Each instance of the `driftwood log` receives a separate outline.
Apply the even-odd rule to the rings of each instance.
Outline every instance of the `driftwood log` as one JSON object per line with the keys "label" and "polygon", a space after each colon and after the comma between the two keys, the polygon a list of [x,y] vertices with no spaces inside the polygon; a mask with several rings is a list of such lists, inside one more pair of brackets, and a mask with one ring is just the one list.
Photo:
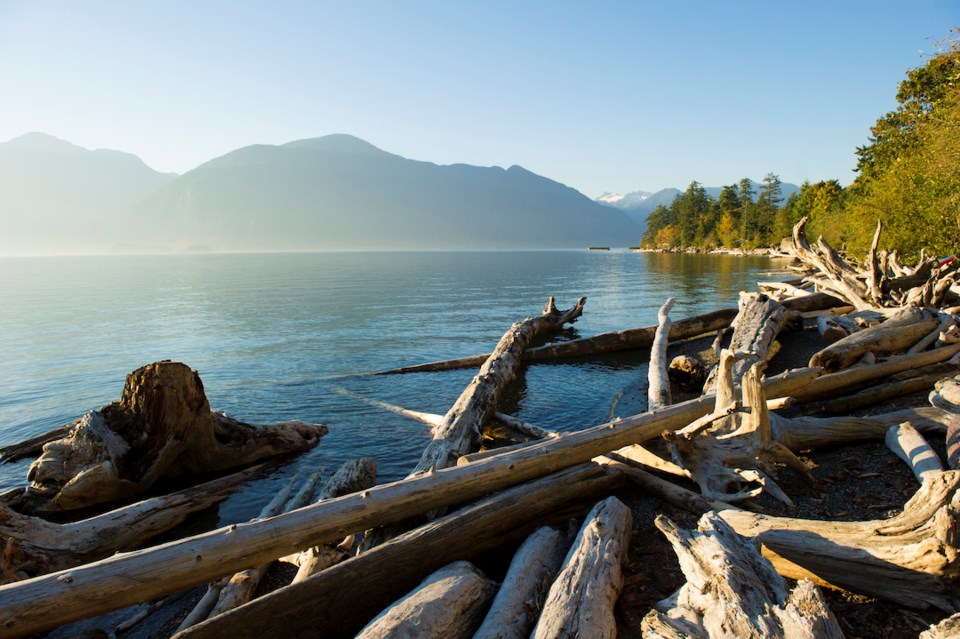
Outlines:
{"label": "driftwood log", "polygon": [[622,587],[622,565],[626,559],[632,526],[631,510],[614,497],[610,497],[595,506],[588,515],[556,579],[550,589],[538,622],[531,637],[535,639],[562,639],[616,637],[614,608]]}
{"label": "driftwood log", "polygon": [[926,480],[943,472],[944,470],[939,458],[919,431],[909,422],[909,421],[896,426],[891,426],[887,432],[885,442],[888,447],[909,466],[917,479],[921,484]]}
{"label": "driftwood log", "polygon": [[470,639],[481,622],[485,610],[497,591],[497,585],[469,562],[458,561],[444,567],[427,577],[416,589],[384,611],[357,634],[357,639]]}
{"label": "driftwood log", "polygon": [[549,589],[561,567],[569,545],[569,537],[554,528],[542,527],[529,536],[516,552],[501,586],[482,624],[474,635],[474,639],[528,639],[537,621]]}
{"label": "driftwood log", "polygon": [[[592,464],[583,464],[502,492],[428,523],[297,583],[265,595],[240,608],[196,626],[179,635],[174,639],[256,639],[297,636],[301,633],[319,633],[330,639],[350,638],[388,604],[410,590],[429,573],[453,561],[467,560],[511,542],[517,543],[544,520],[561,515],[572,505],[594,502],[622,485],[622,477]],[[579,509],[579,515],[589,509],[588,505]]]}
{"label": "driftwood log", "polygon": [[931,607],[952,613],[960,608],[960,567],[957,532],[960,521],[960,471],[947,471],[925,480],[917,492],[905,505],[902,513],[886,521],[842,522],[807,520],[775,517],[727,509],[720,514],[740,534],[758,538],[779,573],[789,578],[817,578],[835,586],[911,608],[925,609]]}
{"label": "driftwood log", "polygon": [[326,426],[293,422],[287,422],[266,427],[255,427],[211,411],[199,375],[183,364],[166,361],[145,366],[128,375],[121,399],[96,411],[91,411],[72,426],[68,437],[46,444],[40,457],[30,466],[27,478],[33,483],[8,503],[21,512],[35,513],[77,509],[130,498],[148,489],[159,479],[197,473],[207,473],[244,466],[270,457],[304,450],[316,444],[327,431]]}
{"label": "driftwood log", "polygon": [[951,417],[947,426],[946,443],[948,467],[954,470],[960,470],[960,380],[953,378],[947,378],[937,382],[934,389],[929,396],[930,403],[934,406],[950,413]]}
{"label": "driftwood log", "polygon": [[658,324],[651,350],[648,368],[648,410],[654,410],[672,404],[670,382],[670,378],[668,374],[667,351],[669,342],[668,337],[672,322],[669,317],[669,313],[675,301],[671,296],[658,311]]}
{"label": "driftwood log", "polygon": [[956,613],[930,628],[919,635],[918,639],[956,639],[960,634],[960,613]]}
{"label": "driftwood log", "polygon": [[[540,362],[566,358],[584,357],[630,350],[649,348],[654,341],[657,325],[603,333],[590,337],[551,344],[526,350],[522,357],[523,363]],[[678,341],[706,335],[728,327],[739,312],[737,308],[723,309],[673,322],[668,335],[669,341]],[[402,367],[378,372],[373,374],[400,374],[420,372],[431,372],[479,367],[489,357],[488,353],[478,355]],[[844,305],[842,300],[823,292],[789,299],[780,302],[789,310],[804,313],[814,312]]]}
{"label": "driftwood log", "polygon": [[190,514],[204,510],[227,499],[238,486],[250,476],[255,469],[250,469],[181,491],[145,500],[90,518],[70,523],[58,524],[36,517],[20,514],[0,503],[0,538],[3,542],[2,567],[2,583],[16,581],[98,560],[118,552],[144,545],[153,538],[181,524]]}
{"label": "driftwood log", "polygon": [[727,639],[842,639],[843,633],[819,591],[810,581],[803,580],[790,592],[785,581],[759,553],[756,542],[742,538],[713,512],[701,517],[697,531],[684,531],[660,514],[655,524],[669,540],[678,557],[687,582],[681,589],[645,617],[642,627],[644,637],[652,639]]}
{"label": "driftwood log", "polygon": [[872,353],[877,357],[906,351],[916,342],[927,335],[940,324],[937,316],[920,309],[913,308],[901,310],[879,325],[856,332],[833,343],[814,354],[810,360],[810,366],[820,366],[829,372],[851,366],[857,362],[867,353]]}

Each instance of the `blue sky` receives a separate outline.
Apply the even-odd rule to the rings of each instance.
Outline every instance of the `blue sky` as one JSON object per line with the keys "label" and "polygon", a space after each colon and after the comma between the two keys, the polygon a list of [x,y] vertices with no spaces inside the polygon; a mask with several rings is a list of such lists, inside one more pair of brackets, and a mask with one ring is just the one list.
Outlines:
{"label": "blue sky", "polygon": [[520,165],[596,197],[603,192],[684,188],[693,179],[713,187],[775,172],[786,182],[835,178],[851,182],[855,147],[865,142],[872,122],[895,106],[896,83],[960,23],[958,0],[755,2],[564,2],[475,1],[183,2],[0,0],[0,142],[30,131],[44,131],[88,148],[113,148],[135,153],[156,170],[182,172],[248,143],[274,144],[332,133],[350,133],[398,155],[445,164]]}

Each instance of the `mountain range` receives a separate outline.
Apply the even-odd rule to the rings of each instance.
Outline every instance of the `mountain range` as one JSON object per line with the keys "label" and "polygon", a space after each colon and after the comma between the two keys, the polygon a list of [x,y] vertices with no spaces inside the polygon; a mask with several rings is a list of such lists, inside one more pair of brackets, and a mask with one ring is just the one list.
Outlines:
{"label": "mountain range", "polygon": [[581,248],[590,245],[625,246],[637,243],[642,229],[622,211],[598,203],[569,187],[514,165],[508,168],[433,164],[393,155],[355,137],[339,134],[275,145],[253,145],[222,155],[180,176],[155,172],[133,155],[112,151],[90,151],[45,134],[33,133],[0,145],[0,254],[197,251],[285,251],[386,249]]}

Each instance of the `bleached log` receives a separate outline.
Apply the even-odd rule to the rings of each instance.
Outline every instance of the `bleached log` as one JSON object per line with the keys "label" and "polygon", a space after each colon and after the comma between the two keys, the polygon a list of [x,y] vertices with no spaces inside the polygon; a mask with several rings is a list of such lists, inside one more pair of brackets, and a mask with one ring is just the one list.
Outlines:
{"label": "bleached log", "polygon": [[357,639],[469,639],[482,620],[485,609],[496,593],[497,585],[469,562],[457,561],[428,576],[418,588],[386,610],[373,620],[357,635]]}
{"label": "bleached log", "polygon": [[941,314],[941,322],[937,327],[926,336],[914,344],[907,352],[912,353],[920,352],[925,350],[938,341],[941,335],[947,332],[953,327],[957,326],[956,316],[949,314]]}
{"label": "bleached log", "polygon": [[474,635],[474,639],[527,639],[535,626],[548,591],[560,568],[569,546],[569,538],[559,531],[548,527],[542,527],[529,536],[516,552],[501,586],[480,627]]}
{"label": "bleached log", "polygon": [[658,312],[658,324],[651,350],[648,367],[648,410],[655,410],[672,403],[667,357],[668,335],[671,324],[669,313],[676,299],[672,297],[667,299]]}
{"label": "bleached log", "polygon": [[806,416],[787,418],[771,413],[771,427],[773,439],[792,450],[800,451],[872,440],[883,440],[889,427],[909,420],[918,430],[925,432],[944,433],[950,417],[939,409],[928,407],[912,408],[871,416],[851,416],[845,415],[823,418]]}
{"label": "bleached log", "polygon": [[828,414],[845,415],[864,407],[873,406],[892,399],[920,391],[925,391],[933,388],[934,384],[948,372],[953,372],[960,368],[960,364],[953,364],[945,369],[938,365],[931,366],[932,371],[928,372],[918,369],[918,375],[892,381],[865,388],[859,392],[825,401],[819,404],[820,411]]}
{"label": "bleached log", "polygon": [[819,332],[824,343],[831,344],[849,335],[851,331],[840,320],[840,318],[827,315],[819,315],[816,320],[818,332]]}
{"label": "bleached log", "polygon": [[939,320],[927,312],[913,308],[903,310],[880,325],[862,330],[837,341],[814,354],[811,358],[809,366],[820,366],[830,372],[853,365],[864,353],[871,352],[878,356],[905,351],[937,326]]}
{"label": "bleached log", "polygon": [[532,639],[578,638],[584,639],[616,636],[616,622],[614,616],[614,608],[622,587],[622,565],[626,559],[632,525],[631,510],[614,497],[610,497],[595,506],[585,520],[559,574],[550,589],[541,614],[532,634]]}
{"label": "bleached log", "polygon": [[[812,291],[799,287],[792,283],[786,282],[758,282],[758,286],[761,291],[781,294],[782,297],[804,297],[808,295],[814,294]],[[803,282],[800,279],[798,283]]]}
{"label": "bleached log", "polygon": [[960,563],[956,532],[960,523],[959,501],[960,471],[951,470],[927,479],[904,507],[902,513],[888,520],[856,522],[819,521],[775,517],[740,511],[724,511],[719,514],[740,534],[758,538],[764,547],[772,551],[771,559],[780,574],[788,578],[803,577],[810,573],[831,584],[849,591],[893,602],[904,607],[924,609],[932,607],[952,613],[960,608]]}
{"label": "bleached log", "polygon": [[586,298],[581,297],[575,306],[565,311],[558,311],[551,296],[542,315],[513,325],[504,335],[493,352],[470,383],[433,432],[433,438],[426,448],[411,475],[421,474],[455,465],[458,457],[479,449],[482,425],[496,409],[499,398],[507,385],[514,380],[519,369],[522,353],[533,338],[542,332],[561,328],[564,324],[574,322],[582,313]]}
{"label": "bleached log", "polygon": [[32,483],[12,505],[22,512],[35,513],[84,508],[92,505],[128,499],[145,491],[161,478],[212,472],[244,466],[269,457],[304,450],[316,444],[327,431],[325,426],[291,422],[258,428],[210,411],[199,375],[183,364],[163,360],[141,368],[129,374],[120,400],[86,415],[72,426],[69,437],[45,445],[43,454],[30,466],[27,477]]}
{"label": "bleached log", "polygon": [[227,581],[226,577],[208,585],[207,589],[200,599],[178,626],[175,632],[180,632],[199,623],[208,618],[219,600],[220,594]]}
{"label": "bleached log", "polygon": [[655,523],[674,548],[688,582],[673,596],[662,602],[643,619],[642,629],[644,638],[696,637],[706,639],[736,638],[741,639],[842,639],[844,635],[819,590],[810,581],[801,581],[791,592],[784,580],[760,554],[755,541],[743,539],[713,512],[700,518],[697,531],[684,531],[660,514]]}
{"label": "bleached log", "polygon": [[[787,317],[784,306],[762,294],[741,293],[739,300],[739,313],[733,323],[734,331],[728,349],[739,356],[733,366],[732,373],[734,383],[739,383],[746,372],[757,362],[765,362],[777,335],[783,327]],[[704,387],[704,392],[712,392],[718,382],[719,366],[711,370]]]}
{"label": "bleached log", "polygon": [[886,445],[910,467],[917,480],[922,484],[927,479],[945,471],[937,455],[919,431],[908,422],[904,422],[898,426],[891,426],[887,432],[885,439]]}
{"label": "bleached log", "polygon": [[[40,577],[10,586],[0,586],[0,624],[10,636],[23,636],[177,591],[301,550],[306,545],[338,540],[350,531],[382,526],[437,508],[454,505],[583,462],[612,450],[659,436],[663,431],[679,429],[712,410],[713,397],[704,396],[670,406],[660,411],[620,419],[465,466],[449,468],[412,479],[385,484],[354,494],[308,506],[272,519],[227,527],[161,546],[114,557],[62,573]],[[764,387],[768,398],[794,395],[820,373],[818,369],[794,370],[765,380]]]}
{"label": "bleached log", "polygon": [[35,517],[20,514],[0,503],[0,536],[3,540],[2,582],[6,583],[60,570],[104,558],[120,551],[142,546],[154,537],[181,524],[190,514],[204,510],[227,499],[233,491],[257,469],[250,469],[181,491],[145,500],[90,518],[70,523],[59,524]]}
{"label": "bleached log", "polygon": [[[369,457],[345,462],[325,485],[318,498],[318,502],[365,490],[375,485],[377,468],[375,460]],[[348,557],[347,551],[338,544],[328,543],[312,547],[299,553],[293,561],[299,568],[292,582],[297,583],[316,573],[344,560]]]}
{"label": "bleached log", "polygon": [[[428,523],[298,583],[279,589],[224,615],[195,626],[174,639],[259,639],[270,634],[293,637],[302,633],[321,634],[327,639],[350,638],[383,608],[414,587],[429,573],[453,561],[468,560],[509,543],[518,543],[544,519],[552,517],[573,504],[593,503],[622,484],[622,477],[592,464],[583,464],[507,490]],[[590,506],[585,506],[577,514],[585,512]]]}
{"label": "bleached log", "polygon": [[[521,358],[525,363],[548,361],[565,358],[581,357],[646,348],[652,345],[657,326],[649,326],[599,334],[595,336],[551,344],[526,350]],[[719,310],[673,322],[668,336],[670,341],[678,341],[706,335],[729,326],[739,310],[730,308]],[[488,358],[490,353],[408,366],[377,372],[372,374],[397,374],[439,371],[479,367]],[[788,299],[781,302],[786,309],[806,313],[841,306],[844,301],[825,293],[817,293],[806,296]]]}
{"label": "bleached log", "polygon": [[939,380],[935,385],[934,389],[929,396],[929,401],[934,407],[948,412],[951,416],[947,426],[946,441],[947,461],[948,467],[954,470],[960,470],[960,381],[956,377]]}

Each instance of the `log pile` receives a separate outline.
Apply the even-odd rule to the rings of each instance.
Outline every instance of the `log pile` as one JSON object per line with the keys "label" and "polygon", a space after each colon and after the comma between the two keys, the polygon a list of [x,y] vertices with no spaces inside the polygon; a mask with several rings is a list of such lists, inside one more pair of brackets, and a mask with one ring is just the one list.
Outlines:
{"label": "log pile", "polygon": [[[661,310],[659,326],[527,349],[532,336],[574,320],[583,312],[583,299],[563,313],[550,301],[543,315],[511,326],[493,352],[470,365],[483,367],[445,416],[369,401],[434,426],[419,466],[405,479],[374,486],[371,459],[337,473],[354,478],[310,503],[315,479],[291,486],[254,520],[151,546],[140,532],[113,550],[83,554],[89,520],[57,525],[26,514],[59,511],[132,497],[162,479],[246,464],[269,453],[292,452],[317,442],[323,427],[298,424],[258,430],[210,412],[198,376],[183,365],[159,363],[132,373],[120,402],[89,414],[48,443],[29,472],[35,486],[8,501],[25,508],[1,510],[6,585],[0,586],[0,637],[20,637],[207,584],[206,602],[176,633],[176,639],[312,636],[610,637],[625,629],[649,637],[842,637],[844,617],[831,611],[831,596],[814,586],[843,589],[924,613],[924,636],[950,636],[960,605],[958,531],[960,508],[960,411],[959,342],[950,338],[952,270],[927,259],[912,270],[875,248],[860,268],[822,241],[810,248],[800,224],[793,234],[798,256],[818,273],[741,297],[740,310],[670,322],[670,299]],[[650,348],[648,412],[555,433],[500,412],[500,400],[524,362],[626,349]],[[916,477],[915,494],[893,515],[847,522],[789,516],[791,507],[828,489],[806,458],[813,450],[864,441],[885,442]],[[655,526],[676,555],[684,580],[655,609],[651,601],[636,625],[624,629],[624,594],[665,562],[632,551],[654,542],[636,534],[655,525],[645,508],[664,509],[666,503],[703,516],[696,531],[685,530],[661,515]],[[701,395],[693,397],[670,377],[668,352],[679,340],[716,332],[717,368]],[[795,331],[813,332],[817,323],[830,327],[808,365],[764,376],[782,357],[778,343]],[[932,392],[928,403],[868,416],[825,415],[825,399],[835,409],[921,388]],[[252,586],[274,560],[293,562],[301,571],[288,585],[252,599]],[[493,426],[516,434],[518,444],[484,452],[482,431]],[[357,544],[355,533],[403,523],[407,526],[368,548]],[[428,365],[431,371],[461,366],[466,359]],[[939,463],[937,449],[946,435],[947,465]],[[209,486],[196,489],[210,500],[221,494]],[[29,455],[36,441],[8,452]],[[514,559],[502,570],[490,555]],[[783,578],[801,579],[791,592]],[[135,545],[139,550],[108,556]]]}

